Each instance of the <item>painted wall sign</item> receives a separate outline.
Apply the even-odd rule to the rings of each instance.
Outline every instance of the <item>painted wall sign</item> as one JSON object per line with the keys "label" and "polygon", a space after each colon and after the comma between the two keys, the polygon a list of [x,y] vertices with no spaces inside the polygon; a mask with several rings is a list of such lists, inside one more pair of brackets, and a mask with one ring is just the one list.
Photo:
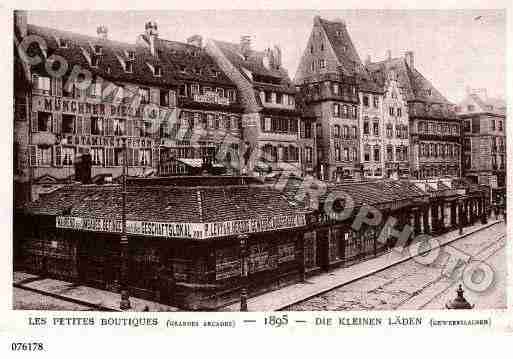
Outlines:
{"label": "painted wall sign", "polygon": [[[254,219],[204,223],[193,223],[179,222],[179,223],[140,221],[127,220],[126,234],[131,234],[158,237],[170,238],[203,239],[222,237],[241,234],[257,233],[306,226],[305,214],[297,214]],[[56,216],[56,228],[98,232],[121,233],[121,220],[116,220],[100,218],[88,218],[69,216]]]}

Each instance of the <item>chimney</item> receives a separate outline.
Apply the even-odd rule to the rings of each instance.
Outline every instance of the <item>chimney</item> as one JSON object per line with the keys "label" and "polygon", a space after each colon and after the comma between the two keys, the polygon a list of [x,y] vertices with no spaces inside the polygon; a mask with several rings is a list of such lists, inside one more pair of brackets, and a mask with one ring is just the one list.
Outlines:
{"label": "chimney", "polygon": [[405,60],[410,69],[414,69],[415,68],[414,59],[414,52],[412,51],[408,51],[406,52],[405,53]]}
{"label": "chimney", "polygon": [[278,69],[281,67],[282,63],[282,55],[280,47],[276,45],[274,45],[273,49],[271,53],[272,53],[273,64],[274,68]]}
{"label": "chimney", "polygon": [[367,55],[366,59],[365,64],[368,65],[371,63],[371,57],[370,55],[371,54]]}
{"label": "chimney", "polygon": [[391,60],[392,58],[392,54],[391,50],[387,50],[386,53],[386,58],[387,60]]}
{"label": "chimney", "polygon": [[103,39],[107,39],[108,37],[108,30],[106,26],[105,25],[101,25],[97,27],[97,34],[99,38]]}
{"label": "chimney", "polygon": [[321,19],[322,18],[318,15],[314,16],[314,26],[316,25],[320,25]]}
{"label": "chimney", "polygon": [[158,30],[157,23],[154,21],[150,21],[145,24],[145,33],[150,46],[150,51],[153,56],[155,56],[156,52],[155,45],[155,41],[158,36]]}
{"label": "chimney", "polygon": [[187,43],[190,45],[196,46],[197,47],[202,48],[202,36],[195,34],[197,35],[190,36],[192,37],[187,38]]}
{"label": "chimney", "polygon": [[240,51],[245,57],[251,49],[251,37],[247,35],[243,35],[245,36],[241,36],[240,41]]}
{"label": "chimney", "polygon": [[28,30],[27,25],[27,11],[25,10],[14,10],[14,20],[15,34],[22,38],[24,38],[27,34]]}

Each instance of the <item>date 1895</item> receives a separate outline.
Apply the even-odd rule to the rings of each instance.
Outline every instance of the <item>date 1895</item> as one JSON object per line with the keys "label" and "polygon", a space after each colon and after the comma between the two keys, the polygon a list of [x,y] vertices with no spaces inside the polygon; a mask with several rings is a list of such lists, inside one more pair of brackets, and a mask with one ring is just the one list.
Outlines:
{"label": "date 1895", "polygon": [[25,352],[30,351],[34,352],[37,351],[44,351],[45,349],[43,343],[39,342],[13,342],[11,345],[11,350],[14,351],[21,351]]}

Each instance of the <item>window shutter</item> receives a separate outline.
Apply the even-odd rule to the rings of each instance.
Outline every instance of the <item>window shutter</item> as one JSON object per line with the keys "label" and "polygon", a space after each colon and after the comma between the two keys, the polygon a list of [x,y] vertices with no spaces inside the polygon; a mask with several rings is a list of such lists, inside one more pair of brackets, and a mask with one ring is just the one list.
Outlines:
{"label": "window shutter", "polygon": [[89,116],[84,116],[83,119],[83,133],[88,135],[91,134],[91,117]]}
{"label": "window shutter", "polygon": [[83,116],[77,116],[76,119],[76,134],[79,135],[83,133]]}
{"label": "window shutter", "polygon": [[53,114],[53,132],[56,133],[61,133],[62,123],[62,113],[58,112]]}
{"label": "window shutter", "polygon": [[32,168],[33,167],[37,166],[37,149],[35,145],[30,145],[29,148],[29,164]]}
{"label": "window shutter", "polygon": [[156,147],[151,150],[150,151],[149,166],[153,166],[153,161],[157,161],[159,157],[159,149],[160,148]]}
{"label": "window shutter", "polygon": [[56,145],[55,147],[54,145],[54,166],[60,167],[61,165],[62,167],[62,148],[60,145]]}
{"label": "window shutter", "polygon": [[134,159],[133,158],[133,149],[131,148],[126,148],[127,162],[127,166],[133,166]]}
{"label": "window shutter", "polygon": [[176,92],[172,90],[170,91],[169,92],[169,107],[175,107],[176,105]]}
{"label": "window shutter", "polygon": [[37,111],[33,111],[31,117],[32,128],[32,132],[38,132],[38,113]]}
{"label": "window shutter", "polygon": [[54,79],[56,91],[55,94],[55,96],[60,97],[62,97],[62,79],[59,77]]}
{"label": "window shutter", "polygon": [[134,154],[133,152],[133,160],[134,166],[138,166],[140,164],[139,157],[139,149],[135,148],[133,150]]}
{"label": "window shutter", "polygon": [[114,119],[112,118],[108,118],[108,126],[106,134],[110,136],[113,136],[114,134]]}
{"label": "window shutter", "polygon": [[107,134],[108,136],[108,122],[110,119],[106,117],[105,117],[103,118],[102,119],[102,135],[106,136]]}
{"label": "window shutter", "polygon": [[114,152],[113,154],[114,149],[110,147],[107,147],[105,150],[106,157],[106,161],[105,161],[107,166],[113,166],[113,160]]}

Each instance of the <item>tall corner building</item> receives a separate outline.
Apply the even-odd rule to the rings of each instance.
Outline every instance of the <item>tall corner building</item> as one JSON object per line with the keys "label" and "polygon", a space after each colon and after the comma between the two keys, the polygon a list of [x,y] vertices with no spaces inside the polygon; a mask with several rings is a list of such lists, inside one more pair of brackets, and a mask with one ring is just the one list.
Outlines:
{"label": "tall corner building", "polygon": [[313,27],[303,54],[294,80],[305,101],[317,118],[317,145],[319,169],[318,174],[321,179],[338,181],[342,179],[360,177],[362,170],[365,177],[382,178],[384,173],[383,152],[382,114],[383,88],[369,74],[362,62],[350,37],[346,25],[342,20],[328,21],[316,16],[313,23]]}

